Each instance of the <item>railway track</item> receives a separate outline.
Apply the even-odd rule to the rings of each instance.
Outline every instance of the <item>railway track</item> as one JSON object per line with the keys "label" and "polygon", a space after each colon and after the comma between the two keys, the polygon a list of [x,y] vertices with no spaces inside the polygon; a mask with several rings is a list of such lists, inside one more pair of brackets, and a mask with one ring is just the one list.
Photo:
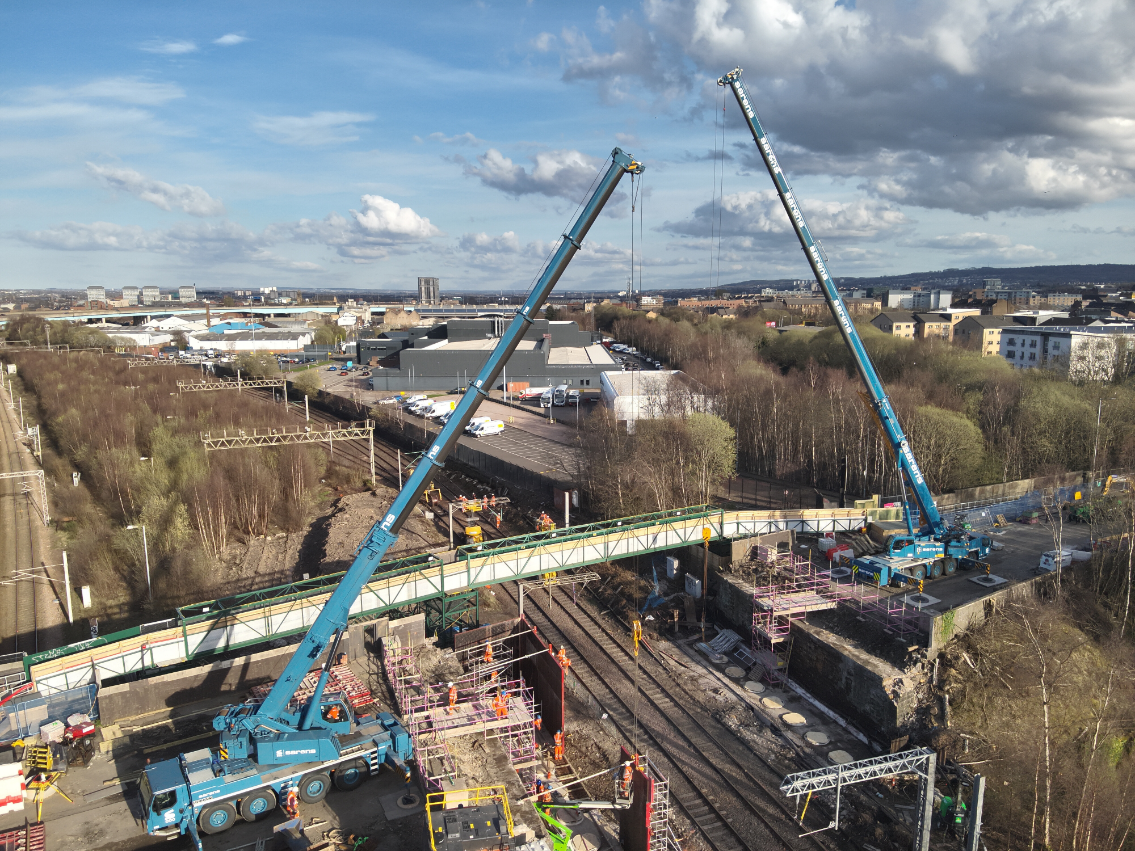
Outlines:
{"label": "railway track", "polygon": [[[608,714],[629,744],[636,742],[635,717],[637,713],[639,746],[651,747],[651,758],[668,776],[672,798],[715,850],[784,848],[797,851],[827,850],[827,846],[814,837],[804,837],[778,792],[780,778],[747,744],[707,713],[692,711],[673,697],[681,689],[667,670],[647,652],[640,653],[636,688],[633,653],[625,644],[626,636],[616,635],[603,619],[581,606],[563,605],[554,622],[544,594],[532,594],[526,599],[526,614],[549,640],[575,649],[571,671]],[[516,601],[512,583],[499,586]]]}
{"label": "railway track", "polygon": [[[389,487],[397,488],[399,483],[399,449],[375,436],[374,442],[374,461],[376,477]],[[370,463],[369,446],[365,441],[337,441],[334,447],[333,458],[336,463],[362,471],[369,477]],[[455,482],[440,470],[433,480],[446,502],[457,501],[461,496],[472,497],[469,489]],[[501,529],[487,523],[480,523],[485,540],[493,540],[531,530],[527,528],[522,529],[504,519]],[[346,422],[342,417],[311,407],[310,412],[311,421],[323,425],[333,425]],[[298,421],[304,421],[303,408],[293,403],[289,403],[289,415]],[[401,454],[402,480],[405,481],[409,464],[407,454],[404,450]],[[253,390],[267,400],[273,399],[271,392],[266,390]],[[368,407],[362,406],[359,412],[359,420],[365,419],[369,414]]]}
{"label": "railway track", "polygon": [[[27,571],[37,564],[33,523],[39,523],[30,496],[20,480],[0,480],[0,537],[3,541],[4,564],[0,571],[2,606],[4,627],[1,646],[4,652],[35,652],[38,648],[38,611],[35,582],[29,578],[14,582],[16,571]],[[2,443],[0,472],[16,472],[25,469],[25,457],[17,443],[15,415],[7,408],[6,394],[0,401],[4,408],[0,413],[0,439]]]}

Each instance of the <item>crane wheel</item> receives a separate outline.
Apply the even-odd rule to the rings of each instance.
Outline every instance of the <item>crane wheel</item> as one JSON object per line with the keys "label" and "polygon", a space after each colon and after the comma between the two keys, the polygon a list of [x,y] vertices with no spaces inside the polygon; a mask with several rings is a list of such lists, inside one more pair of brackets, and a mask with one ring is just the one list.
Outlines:
{"label": "crane wheel", "polygon": [[943,575],[949,576],[956,573],[958,565],[957,559],[952,557],[947,557],[942,560],[943,570]]}
{"label": "crane wheel", "polygon": [[240,815],[247,822],[255,822],[276,807],[277,801],[276,794],[270,789],[264,789],[253,793],[245,797],[240,803]]}
{"label": "crane wheel", "polygon": [[208,807],[199,816],[198,823],[202,833],[213,835],[222,833],[233,825],[237,818],[237,811],[231,802],[222,802]]}
{"label": "crane wheel", "polygon": [[331,783],[329,775],[325,772],[314,772],[303,777],[300,782],[299,789],[299,796],[302,802],[312,804],[322,801],[328,793]]}
{"label": "crane wheel", "polygon": [[930,566],[928,578],[937,579],[943,574],[943,564],[942,560],[935,560]]}
{"label": "crane wheel", "polygon": [[366,779],[369,773],[369,769],[365,760],[360,759],[339,764],[334,771],[333,780],[335,787],[339,790],[345,792],[352,791],[360,786]]}
{"label": "crane wheel", "polygon": [[926,578],[924,565],[920,565],[911,569],[911,575],[916,582],[923,580]]}

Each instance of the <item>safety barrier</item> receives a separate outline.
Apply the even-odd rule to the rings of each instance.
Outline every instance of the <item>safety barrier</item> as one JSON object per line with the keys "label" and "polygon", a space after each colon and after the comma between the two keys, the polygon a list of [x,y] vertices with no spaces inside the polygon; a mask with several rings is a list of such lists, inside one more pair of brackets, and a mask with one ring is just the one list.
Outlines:
{"label": "safety barrier", "polygon": [[[383,564],[351,608],[351,617],[370,616],[492,584],[695,544],[708,540],[732,539],[789,530],[811,533],[859,529],[869,520],[869,512],[857,508],[789,511],[735,511],[705,506],[626,518],[457,548],[452,561],[428,554]],[[42,695],[74,688],[107,678],[185,663],[306,631],[316,619],[341,573],[179,609],[177,626],[145,633],[136,628],[26,657],[25,667]]]}

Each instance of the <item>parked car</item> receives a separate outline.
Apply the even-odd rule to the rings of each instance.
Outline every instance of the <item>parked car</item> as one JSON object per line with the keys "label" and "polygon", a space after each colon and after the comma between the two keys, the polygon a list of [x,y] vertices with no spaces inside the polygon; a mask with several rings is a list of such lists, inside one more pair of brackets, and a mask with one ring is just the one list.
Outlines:
{"label": "parked car", "polygon": [[377,404],[384,405],[398,404],[402,401],[403,397],[401,396],[392,396],[379,400]]}
{"label": "parked car", "polygon": [[341,371],[340,371],[339,375],[342,376],[348,376],[349,372],[345,370]]}
{"label": "parked car", "polygon": [[339,367],[335,365],[332,365],[328,367],[327,368],[328,371],[333,372],[338,371]]}

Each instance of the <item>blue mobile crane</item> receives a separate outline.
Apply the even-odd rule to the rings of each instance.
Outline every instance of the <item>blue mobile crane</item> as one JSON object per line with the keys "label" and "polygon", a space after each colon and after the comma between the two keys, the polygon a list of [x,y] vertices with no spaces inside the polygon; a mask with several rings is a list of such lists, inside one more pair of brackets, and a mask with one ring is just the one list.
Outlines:
{"label": "blue mobile crane", "polygon": [[[510,357],[537,317],[540,309],[625,173],[641,174],[645,167],[617,147],[602,177],[542,271],[535,286],[446,423],[381,520],[373,526],[359,546],[352,562],[264,700],[229,706],[214,718],[213,726],[220,734],[217,750],[206,748],[145,767],[139,783],[148,834],[170,836],[190,833],[198,849],[202,847],[199,833],[220,834],[240,818],[256,822],[293,790],[306,804],[322,800],[332,784],[345,792],[355,788],[385,763],[410,776],[406,764],[412,755],[409,735],[389,712],[357,719],[342,696],[324,693],[340,639],[347,626],[349,610],[395,540],[402,527]],[[295,706],[292,699],[304,678],[327,653],[311,698]]]}
{"label": "blue mobile crane", "polygon": [[[814,238],[753,106],[739,67],[718,79],[718,84],[732,90],[813,272],[853,358],[856,368],[866,388],[869,403],[894,454],[903,492],[903,513],[907,534],[889,537],[884,556],[855,560],[862,571],[884,586],[894,579],[921,580],[955,572],[959,559],[983,557],[990,552],[993,543],[988,536],[971,536],[966,530],[950,527],[940,514],[921,470],[877,372],[828,270],[821,246]],[[915,506],[921,526],[915,529]]]}

